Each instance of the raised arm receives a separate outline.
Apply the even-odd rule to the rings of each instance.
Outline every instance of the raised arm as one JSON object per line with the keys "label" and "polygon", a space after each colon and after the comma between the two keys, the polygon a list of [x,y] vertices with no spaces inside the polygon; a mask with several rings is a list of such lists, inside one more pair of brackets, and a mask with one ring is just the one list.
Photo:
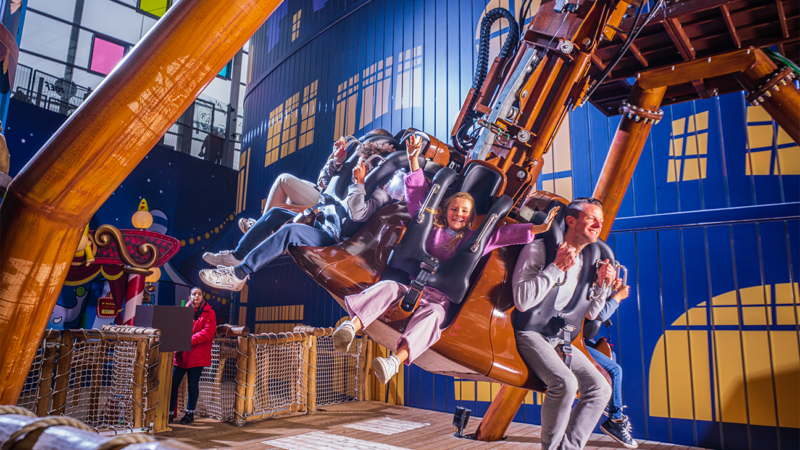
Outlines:
{"label": "raised arm", "polygon": [[340,170],[346,158],[347,154],[346,146],[347,142],[343,136],[334,143],[334,148],[332,153],[329,157],[322,169],[319,175],[317,184],[320,188],[325,189],[334,175]]}
{"label": "raised arm", "polygon": [[501,225],[496,227],[485,248],[483,255],[487,254],[493,250],[504,246],[526,244],[532,242],[536,234],[548,231],[560,207],[556,207],[551,210],[544,223],[540,225],[520,224]]}
{"label": "raised arm", "polygon": [[349,217],[356,222],[364,222],[376,211],[385,205],[389,203],[392,199],[384,189],[380,188],[376,188],[370,197],[366,198],[365,188],[363,182],[351,184],[348,188],[348,195],[345,201]]}
{"label": "raised arm", "polygon": [[406,201],[409,214],[413,217],[418,213],[428,194],[431,188],[431,184],[426,179],[422,170],[417,169],[411,173],[406,175],[405,180]]}

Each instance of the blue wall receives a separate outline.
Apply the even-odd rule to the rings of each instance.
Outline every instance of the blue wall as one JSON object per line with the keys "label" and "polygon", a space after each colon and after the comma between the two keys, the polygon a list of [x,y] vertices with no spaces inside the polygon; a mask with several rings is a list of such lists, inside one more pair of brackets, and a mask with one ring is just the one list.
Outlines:
{"label": "blue wall", "polygon": [[[666,107],[663,121],[652,129],[609,240],[621,262],[630,268],[631,297],[623,302],[607,333],[615,347],[624,370],[624,396],[637,438],[724,449],[797,448],[800,441],[800,331],[798,327],[798,240],[800,236],[800,149],[760,108],[747,106],[741,93]],[[332,142],[342,134],[362,134],[377,127],[396,132],[412,125],[445,140],[471,83],[478,25],[484,11],[500,5],[516,9],[519,2],[401,1],[311,1],[284,2],[252,40],[250,80],[245,101],[244,146],[236,213],[256,218],[274,178],[284,171],[312,181],[328,155]],[[241,320],[256,330],[270,330],[297,323],[330,327],[346,314],[327,294],[285,257],[253,277]],[[620,118],[608,118],[590,105],[572,112],[548,154],[539,186],[569,198],[591,195]],[[401,393],[408,406],[451,412],[460,403],[482,416],[498,386],[430,374],[413,366],[405,371]],[[515,419],[539,424],[541,396],[531,396]],[[493,48],[499,49],[501,28],[493,34]]]}

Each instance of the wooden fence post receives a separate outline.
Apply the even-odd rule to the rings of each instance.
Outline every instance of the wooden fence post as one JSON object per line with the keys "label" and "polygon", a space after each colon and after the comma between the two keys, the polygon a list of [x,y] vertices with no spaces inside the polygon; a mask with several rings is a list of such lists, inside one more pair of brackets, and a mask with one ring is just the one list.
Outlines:
{"label": "wooden fence post", "polygon": [[[246,393],[245,412],[251,415],[254,411],[254,402],[257,374],[256,370],[257,366],[256,360],[257,352],[257,345],[255,339],[248,338],[247,341],[247,354]],[[269,361],[265,358],[265,366],[269,365]]]}
{"label": "wooden fence post", "polygon": [[309,369],[308,408],[308,413],[316,413],[317,391],[317,336],[311,334],[310,339],[309,362]]}
{"label": "wooden fence post", "polygon": [[361,401],[370,401],[369,389],[368,366],[367,358],[369,354],[370,341],[366,335],[362,335],[360,338],[360,352],[359,356],[360,362],[358,369],[359,373],[358,375],[361,386],[359,386],[359,394],[358,399]]}
{"label": "wooden fence post", "polygon": [[57,365],[55,382],[52,405],[52,410],[47,412],[50,415],[62,415],[65,410],[66,397],[69,380],[71,362],[73,354],[72,330],[61,330],[61,337],[59,355]]}
{"label": "wooden fence post", "polygon": [[158,400],[155,419],[155,433],[171,431],[168,422],[170,403],[170,397],[172,385],[172,377],[174,361],[174,352],[159,352],[159,363],[157,368],[159,384],[158,389]]}
{"label": "wooden fence post", "polygon": [[303,347],[301,369],[301,382],[300,384],[303,390],[300,394],[301,399],[306,401],[300,403],[298,410],[300,412],[308,412],[309,388],[309,371],[311,366],[309,362],[310,346],[310,337],[306,334],[303,340]]}

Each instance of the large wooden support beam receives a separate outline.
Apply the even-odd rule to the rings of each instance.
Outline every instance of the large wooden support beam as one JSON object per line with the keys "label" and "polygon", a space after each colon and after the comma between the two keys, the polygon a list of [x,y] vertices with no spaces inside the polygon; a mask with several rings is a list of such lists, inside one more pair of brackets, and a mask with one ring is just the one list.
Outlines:
{"label": "large wooden support beam", "polygon": [[0,404],[15,404],[62,285],[85,224],[204,88],[229,61],[279,4],[279,0],[181,0],[162,18],[119,66],[53,136],[12,182],[0,210],[0,343]]}
{"label": "large wooden support beam", "polygon": [[754,50],[763,56],[759,62],[746,70],[738,77],[739,82],[748,92],[747,100],[754,105],[761,104],[764,108],[791,137],[800,146],[800,95],[793,80],[795,76],[789,68],[779,72],[777,65],[759,50]]}
{"label": "large wooden support beam", "polygon": [[503,384],[500,390],[488,409],[475,434],[475,439],[480,441],[493,442],[503,439],[504,434],[529,391],[525,389]]}
{"label": "large wooden support beam", "polygon": [[592,196],[603,202],[604,222],[601,239],[607,238],[636,166],[654,121],[653,120],[660,106],[667,88],[661,87],[650,89],[641,89],[637,83],[633,87],[628,108],[619,125],[603,168]]}

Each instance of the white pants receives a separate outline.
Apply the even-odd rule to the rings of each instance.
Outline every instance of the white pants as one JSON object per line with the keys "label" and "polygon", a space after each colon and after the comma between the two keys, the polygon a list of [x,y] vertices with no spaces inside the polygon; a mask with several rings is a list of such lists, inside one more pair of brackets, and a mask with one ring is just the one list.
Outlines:
{"label": "white pants", "polygon": [[304,206],[313,206],[319,202],[320,193],[314,183],[300,179],[292,175],[284,173],[279,176],[275,181],[270,191],[265,208],[265,212],[278,204],[288,204]]}

